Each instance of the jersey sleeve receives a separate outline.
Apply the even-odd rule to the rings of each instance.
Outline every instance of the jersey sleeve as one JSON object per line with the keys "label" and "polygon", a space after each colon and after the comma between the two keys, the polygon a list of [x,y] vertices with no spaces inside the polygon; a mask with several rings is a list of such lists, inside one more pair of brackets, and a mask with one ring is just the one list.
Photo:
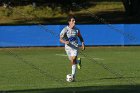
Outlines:
{"label": "jersey sleeve", "polygon": [[80,36],[81,36],[80,30],[78,28],[77,33],[78,38]]}
{"label": "jersey sleeve", "polygon": [[64,29],[60,32],[60,37],[64,38],[64,37],[66,33],[66,28],[62,28]]}

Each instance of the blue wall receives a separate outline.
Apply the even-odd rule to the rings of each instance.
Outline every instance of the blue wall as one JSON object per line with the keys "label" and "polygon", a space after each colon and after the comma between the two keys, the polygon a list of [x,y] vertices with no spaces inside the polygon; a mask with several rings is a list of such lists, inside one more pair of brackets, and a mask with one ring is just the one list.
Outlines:
{"label": "blue wall", "polygon": [[[60,44],[59,39],[59,34],[65,25],[49,25],[41,26],[37,25],[34,25],[30,26],[0,26],[0,47],[12,47],[31,46],[61,46],[64,44]],[[77,25],[77,26],[81,31],[81,35],[82,33],[86,45],[140,45],[140,24],[120,24],[110,25],[106,25],[102,24],[104,25]]]}

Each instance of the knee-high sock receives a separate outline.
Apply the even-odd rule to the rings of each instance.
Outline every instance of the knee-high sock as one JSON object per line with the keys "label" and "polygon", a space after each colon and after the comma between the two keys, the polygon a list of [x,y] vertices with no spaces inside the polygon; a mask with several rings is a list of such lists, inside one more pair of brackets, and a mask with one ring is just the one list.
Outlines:
{"label": "knee-high sock", "polygon": [[72,67],[72,74],[75,78],[76,70],[76,64],[73,64]]}

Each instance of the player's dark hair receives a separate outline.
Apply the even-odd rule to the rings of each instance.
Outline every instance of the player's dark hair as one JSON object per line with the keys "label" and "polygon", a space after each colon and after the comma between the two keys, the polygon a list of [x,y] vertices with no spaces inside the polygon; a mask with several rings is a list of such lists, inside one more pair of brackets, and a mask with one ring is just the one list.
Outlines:
{"label": "player's dark hair", "polygon": [[67,17],[69,18],[67,20],[68,22],[71,21],[72,18],[76,19],[75,18],[73,15],[71,15]]}

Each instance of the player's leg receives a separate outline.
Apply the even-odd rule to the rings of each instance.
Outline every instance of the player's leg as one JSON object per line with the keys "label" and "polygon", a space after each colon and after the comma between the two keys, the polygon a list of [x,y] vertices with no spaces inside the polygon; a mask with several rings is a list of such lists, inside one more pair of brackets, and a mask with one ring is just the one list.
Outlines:
{"label": "player's leg", "polygon": [[80,69],[81,69],[82,64],[81,63],[81,58],[79,57],[78,56],[76,61],[77,63],[77,68]]}
{"label": "player's leg", "polygon": [[72,55],[73,52],[71,48],[66,48],[65,50],[72,65],[72,74],[75,78],[76,68],[76,62],[74,60],[76,59],[72,56],[73,54]]}
{"label": "player's leg", "polygon": [[65,49],[67,55],[69,60],[71,61],[71,49]]}
{"label": "player's leg", "polygon": [[76,62],[77,56],[71,56],[71,60],[72,68],[72,74],[75,80],[76,70]]}
{"label": "player's leg", "polygon": [[71,52],[71,57],[72,69],[72,73],[75,79],[76,74],[77,62],[78,49],[72,49]]}
{"label": "player's leg", "polygon": [[76,65],[77,61],[76,63],[77,60],[78,50],[77,50],[70,48],[66,48],[65,50],[72,65],[72,74],[75,80],[76,69]]}
{"label": "player's leg", "polygon": [[81,63],[81,59],[82,58],[78,57],[78,51],[80,50],[76,49],[76,53],[77,59],[76,60],[77,68],[80,69],[81,69],[81,65],[82,67]]}

